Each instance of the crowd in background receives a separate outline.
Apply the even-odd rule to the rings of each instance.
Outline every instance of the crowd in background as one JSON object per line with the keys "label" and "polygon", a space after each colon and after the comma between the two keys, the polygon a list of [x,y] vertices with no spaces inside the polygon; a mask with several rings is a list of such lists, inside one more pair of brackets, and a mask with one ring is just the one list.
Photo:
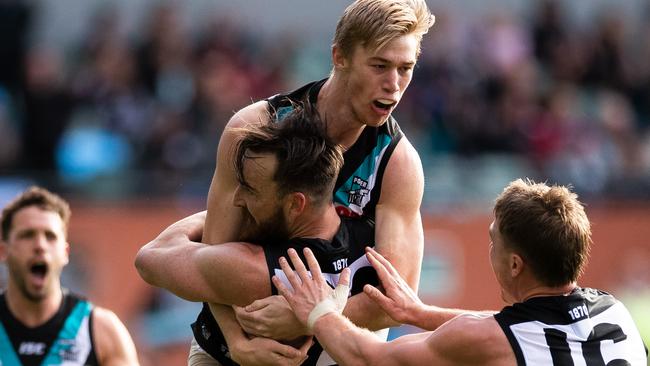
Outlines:
{"label": "crowd in background", "polygon": [[[172,4],[156,3],[133,36],[119,33],[120,11],[103,9],[90,21],[82,42],[72,49],[60,50],[29,42],[35,10],[22,2],[0,2],[0,158],[2,176],[28,177],[81,191],[101,187],[105,195],[107,181],[120,176],[118,194],[169,193],[185,182],[184,188],[204,198],[212,172],[220,133],[233,112],[251,102],[295,87],[320,75],[325,78],[329,69],[329,44],[312,55],[315,45],[305,44],[298,34],[272,39],[236,24],[236,20],[217,15],[191,32]],[[650,20],[650,5],[641,23],[630,22],[616,9],[605,9],[591,22],[582,25],[571,21],[559,1],[541,1],[527,14],[489,13],[476,19],[462,19],[432,7],[438,20],[423,44],[423,52],[409,90],[395,113],[403,129],[417,147],[430,174],[438,172],[436,156],[468,161],[485,156],[498,156],[496,165],[513,157],[526,164],[534,178],[573,185],[584,195],[650,199]],[[300,75],[304,69],[321,70],[319,75]]]}
{"label": "crowd in background", "polygon": [[[134,33],[122,33],[120,8],[101,8],[89,22],[80,42],[65,50],[31,41],[39,9],[26,1],[0,1],[0,187],[7,179],[31,179],[67,196],[134,198],[145,195],[192,195],[203,204],[214,166],[219,135],[233,112],[253,101],[300,86],[304,82],[327,75],[330,65],[329,44],[311,44],[294,31],[275,38],[238,24],[236,20],[215,12],[208,22],[190,27],[171,3],[156,2]],[[564,7],[566,1],[537,1],[527,14],[488,11],[477,19],[431,6],[438,20],[422,44],[423,51],[411,85],[395,114],[400,124],[421,155],[427,179],[424,204],[459,199],[485,187],[492,172],[513,174],[492,185],[500,189],[510,179],[522,176],[574,185],[583,198],[650,199],[650,2],[640,22],[632,22],[615,9],[604,9],[590,22],[574,23]],[[148,306],[141,336],[150,344],[164,344],[188,336],[188,325],[199,310],[195,306],[160,290]],[[74,285],[81,277],[72,265],[65,283]],[[184,356],[188,340],[179,341]],[[483,196],[493,198],[495,191]]]}

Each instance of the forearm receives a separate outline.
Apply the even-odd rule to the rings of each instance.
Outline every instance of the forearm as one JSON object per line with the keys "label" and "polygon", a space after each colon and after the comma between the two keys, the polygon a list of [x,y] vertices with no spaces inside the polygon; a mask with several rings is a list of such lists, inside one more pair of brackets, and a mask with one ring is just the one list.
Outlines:
{"label": "forearm", "polygon": [[191,278],[178,266],[182,263],[188,263],[189,259],[190,253],[200,248],[204,244],[187,242],[185,247],[181,250],[177,248],[167,247],[158,244],[157,239],[141,248],[136,257],[135,265],[139,274],[144,281],[153,286],[163,288],[171,292],[180,297],[190,301],[201,301],[200,292],[198,291],[200,280]]}
{"label": "forearm", "polygon": [[384,343],[368,330],[356,327],[349,319],[333,312],[323,316],[317,320],[314,326],[314,334],[327,352],[331,356],[341,365],[381,365],[381,359],[375,357]]}
{"label": "forearm", "polygon": [[[380,306],[363,293],[360,293],[350,298],[347,303],[343,313],[351,322],[358,326],[373,331],[401,325],[402,324],[394,320],[383,311]],[[460,309],[451,309],[428,305],[422,305],[424,306],[412,313],[410,317],[406,319],[405,324],[413,325],[422,329],[433,331],[446,322],[461,314],[470,313],[494,313],[489,311],[479,312]]]}
{"label": "forearm", "polygon": [[140,276],[148,283],[152,285],[165,288],[175,270],[182,269],[177,267],[188,261],[192,252],[203,247],[204,245],[196,241],[200,237],[206,213],[203,211],[187,217],[176,222],[166,228],[154,239],[142,247],[138,252],[135,259],[135,266]]}
{"label": "forearm", "polygon": [[239,355],[241,354],[239,351],[241,345],[249,339],[240,326],[235,317],[234,311],[233,311],[231,306],[219,304],[209,304],[211,313],[217,322],[225,339],[232,357],[234,361],[239,362]]}
{"label": "forearm", "polygon": [[425,330],[429,330],[431,331],[435,330],[443,324],[459,315],[469,313],[478,313],[473,311],[458,309],[440,308],[440,307],[429,305],[423,305],[423,306],[411,315],[413,316],[408,319],[407,324],[415,326]]}

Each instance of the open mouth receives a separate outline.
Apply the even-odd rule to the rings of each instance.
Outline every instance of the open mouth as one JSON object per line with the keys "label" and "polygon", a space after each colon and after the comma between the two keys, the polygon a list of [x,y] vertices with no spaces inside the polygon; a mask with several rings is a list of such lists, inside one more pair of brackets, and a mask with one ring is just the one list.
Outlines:
{"label": "open mouth", "polygon": [[374,106],[378,108],[383,110],[388,111],[395,105],[395,102],[390,100],[383,99],[380,99],[373,101]]}
{"label": "open mouth", "polygon": [[48,267],[46,263],[36,263],[31,265],[30,270],[31,274],[37,277],[42,279],[46,276],[48,271]]}

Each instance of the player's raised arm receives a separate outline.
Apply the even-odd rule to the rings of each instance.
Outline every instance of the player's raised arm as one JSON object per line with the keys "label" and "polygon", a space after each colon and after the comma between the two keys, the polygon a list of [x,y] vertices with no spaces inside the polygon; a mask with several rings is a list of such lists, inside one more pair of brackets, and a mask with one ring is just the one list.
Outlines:
{"label": "player's raised arm", "polygon": [[[420,212],[424,183],[422,167],[418,154],[404,136],[397,146],[387,166],[384,176],[380,199],[376,207],[376,216],[375,249],[385,257],[397,270],[414,292],[417,292],[423,249],[423,230]],[[359,294],[352,297],[348,303],[344,314],[356,324],[374,330],[397,324],[386,315],[378,305],[364,294]]]}

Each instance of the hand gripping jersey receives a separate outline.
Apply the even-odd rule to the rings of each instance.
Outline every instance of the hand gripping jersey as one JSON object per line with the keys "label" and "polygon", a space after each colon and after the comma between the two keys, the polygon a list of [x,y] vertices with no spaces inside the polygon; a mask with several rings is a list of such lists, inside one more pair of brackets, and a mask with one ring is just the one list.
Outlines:
{"label": "hand gripping jersey", "polygon": [[494,317],[505,333],[514,352],[519,366],[528,365],[568,366],[578,365],[595,366],[624,366],[647,366],[647,350],[629,313],[623,304],[607,293],[589,288],[578,288],[567,296],[537,297],[505,308]]}
{"label": "hand gripping jersey", "polygon": [[[269,282],[273,275],[278,275],[289,286],[277,260],[282,256],[286,256],[288,248],[295,248],[303,261],[302,249],[308,247],[314,252],[326,280],[332,286],[338,283],[340,272],[348,266],[351,270],[351,287],[350,296],[363,291],[363,285],[368,284],[378,285],[378,279],[374,270],[365,257],[364,246],[374,246],[374,226],[363,219],[342,218],[339,230],[331,242],[326,240],[308,238],[294,238],[286,243],[263,243],[264,251],[269,272]],[[217,323],[212,316],[208,306],[204,303],[203,308],[192,328],[194,336],[200,347],[224,366],[238,365],[230,357],[228,347],[224,337]],[[309,357],[302,365],[335,365],[334,361],[325,353],[320,345],[316,343],[310,349],[308,353]],[[273,295],[277,295],[277,291],[272,284]]]}
{"label": "hand gripping jersey", "polygon": [[56,314],[44,324],[34,328],[28,328],[12,315],[7,306],[5,294],[0,295],[0,366],[31,366],[48,365],[81,366],[98,365],[92,338],[91,323],[92,304],[78,296],[64,291],[63,299],[60,307]]}
{"label": "hand gripping jersey", "polygon": [[[387,164],[396,146],[403,136],[403,134],[394,118],[390,116],[386,122],[378,127],[365,126],[363,131],[357,140],[344,154],[344,164],[339,174],[334,191],[334,201],[339,215],[351,217],[364,216],[374,220],[375,214],[375,208],[380,196],[383,175]],[[319,91],[327,79],[310,83],[298,89],[286,94],[278,94],[268,99],[269,112],[275,122],[280,122],[287,114],[293,110],[293,105],[308,100],[315,107]]]}

